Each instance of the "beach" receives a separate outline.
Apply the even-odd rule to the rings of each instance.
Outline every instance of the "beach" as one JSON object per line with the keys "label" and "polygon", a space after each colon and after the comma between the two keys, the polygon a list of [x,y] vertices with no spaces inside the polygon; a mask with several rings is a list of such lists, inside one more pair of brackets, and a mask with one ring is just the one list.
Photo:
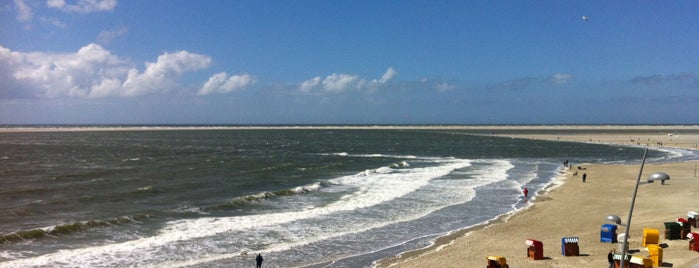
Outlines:
{"label": "beach", "polygon": [[[377,267],[486,267],[486,256],[494,255],[505,257],[510,267],[607,267],[607,253],[614,248],[618,248],[618,244],[600,242],[601,225],[610,223],[605,220],[607,215],[614,214],[626,221],[640,165],[607,165],[575,163],[573,168],[563,170],[557,182],[547,190],[537,193],[532,205],[522,211],[501,217],[487,224],[456,232],[440,239],[431,247],[379,261]],[[663,267],[696,267],[699,262],[699,252],[688,251],[688,240],[664,240],[664,222],[673,222],[680,217],[687,218],[687,211],[699,211],[699,180],[696,161],[657,164],[646,164],[643,170],[633,213],[629,238],[629,250],[640,250],[633,255],[648,256],[648,252],[641,247],[643,228],[654,228],[660,230],[660,243],[668,245],[663,251]],[[663,146],[696,149],[699,139],[696,133],[677,134],[670,129],[637,128],[631,133],[617,133],[620,129],[626,131],[630,127],[591,127],[573,134],[566,132],[558,133],[552,128],[547,128],[548,133],[520,134],[516,131],[505,134],[492,134],[531,139],[562,140],[582,142],[625,144],[653,148]],[[563,256],[561,252],[561,241],[562,237],[579,237],[580,256]],[[526,239],[534,239],[543,242],[544,260],[531,260],[527,258]],[[652,184],[643,183],[653,172],[665,172],[672,178],[663,185],[657,182]],[[625,227],[618,226],[617,233],[623,234]],[[582,183],[582,173],[587,173],[586,182]],[[503,130],[514,131],[509,127]]]}
{"label": "beach", "polygon": [[[447,234],[436,240],[432,246],[418,250],[405,252],[393,257],[386,257],[376,264],[380,267],[482,267],[486,265],[486,257],[491,255],[504,256],[511,267],[607,267],[606,256],[610,249],[618,248],[618,244],[600,243],[600,225],[610,223],[605,220],[606,215],[614,214],[626,219],[640,165],[642,154],[635,158],[635,153],[629,157],[623,156],[627,164],[590,164],[578,159],[568,159],[573,166],[556,173],[557,162],[549,162],[547,178],[556,178],[551,185],[539,191],[530,188],[528,206],[518,196],[518,187],[508,193],[509,197],[505,198],[484,194],[488,198],[477,206],[488,207],[496,201],[511,199],[517,203],[516,211],[496,218],[482,224],[478,223],[495,216],[472,217],[469,210],[451,210],[448,214],[452,216],[454,222],[465,223],[457,227],[440,230],[428,229],[430,234]],[[92,146],[80,147],[84,142],[96,142],[99,149],[106,145],[102,141],[111,141],[115,138],[140,142],[152,140],[160,142],[170,137],[178,141],[189,135],[194,144],[201,145],[208,135],[223,135],[221,140],[212,140],[217,149],[223,141],[230,141],[229,133],[249,135],[248,140],[258,136],[254,131],[213,132],[193,133],[188,130],[239,130],[332,129],[431,130],[420,135],[448,135],[454,130],[465,130],[470,136],[505,137],[497,141],[509,143],[515,139],[529,139],[607,144],[618,144],[655,149],[663,147],[675,147],[696,150],[699,143],[699,126],[142,126],[113,126],[43,127],[12,127],[0,128],[0,132],[15,134],[38,132],[76,132],[72,133],[32,133],[37,134],[52,134],[53,139],[64,137],[66,143],[88,150],[75,150],[86,154]],[[688,211],[699,211],[699,204],[696,200],[698,182],[697,171],[697,161],[683,162],[646,163],[641,178],[642,182],[653,172],[661,171],[671,175],[671,180],[662,185],[658,183],[640,185],[631,224],[630,249],[639,251],[635,255],[648,255],[640,246],[643,228],[654,228],[659,230],[662,238],[664,231],[664,222],[671,222],[680,217],[686,217]],[[161,167],[148,165],[169,163],[180,158],[157,158],[141,151],[139,146],[127,142],[117,143],[116,147],[127,150],[114,159],[120,165],[132,166],[147,165],[143,168],[133,168],[133,170],[156,171],[143,175],[135,174],[131,176],[149,178],[166,175],[168,183],[164,186],[156,181],[142,183],[138,180],[133,180],[136,184],[125,187],[124,192],[137,198],[156,197],[159,190],[171,184],[172,178],[166,173],[157,172]],[[663,251],[665,267],[694,267],[699,261],[699,253],[687,250],[688,240],[666,240],[661,238],[660,243],[668,246]],[[80,252],[60,251],[53,257],[59,260],[63,258],[73,260],[78,255],[82,256],[85,263],[89,263],[98,257],[128,266],[119,255],[112,260],[112,254],[102,254],[100,250],[92,250],[91,255]],[[212,244],[211,250],[226,250],[213,258],[205,259],[200,262],[227,263],[234,261],[246,262],[239,258],[240,254],[230,250],[240,244],[231,239],[233,244]],[[562,257],[560,245],[562,237],[579,237],[580,257]],[[526,258],[527,238],[542,241],[544,245],[544,260],[530,260]],[[95,215],[93,222],[120,222],[124,215],[129,219],[139,219],[140,214],[123,207],[124,212],[115,213],[118,217],[113,220],[110,215]],[[286,252],[275,255],[268,251],[265,256],[271,266],[280,265],[286,256],[286,261],[294,261],[294,255]],[[503,171],[503,186],[511,188],[510,183],[520,181],[536,184],[525,177],[535,172],[521,172],[510,176],[510,181],[504,181],[507,177]],[[313,136],[324,132],[298,132],[294,139],[308,139],[308,144],[317,143],[318,139]],[[456,189],[464,183],[459,183],[437,191],[443,194],[448,190],[457,192],[445,195],[454,198],[465,191]],[[146,248],[150,245],[149,239],[166,242],[169,238],[159,236],[133,242]],[[313,226],[325,224],[331,228],[348,221],[341,218],[337,223],[320,218]],[[231,154],[225,150],[222,154],[208,157],[226,159],[226,163],[248,163],[237,159],[227,159]],[[365,248],[370,243],[369,234],[356,235],[359,247]],[[166,207],[160,210],[168,217],[179,217],[180,210],[173,210]],[[329,241],[323,245],[326,249],[335,245],[345,250],[348,244],[344,242]],[[434,145],[462,148],[466,144],[456,145],[453,141],[444,144],[436,143],[428,147],[433,150]],[[313,180],[290,185],[296,188],[316,185]],[[414,238],[419,239],[420,235],[413,232],[403,232],[405,241]],[[77,159],[91,159],[104,154],[97,150],[94,155],[78,155]],[[70,167],[70,157],[50,157],[49,162],[63,159],[69,163],[58,165]],[[330,155],[344,160],[349,154],[332,150]],[[367,263],[385,256],[391,256],[407,249],[407,247],[379,257],[367,258]],[[96,183],[109,182],[108,172],[102,171],[102,179],[89,181]],[[192,228],[192,240],[200,237],[203,229]],[[369,147],[368,153],[386,151],[374,149],[387,142],[381,142]],[[238,216],[211,221],[214,227],[220,225],[226,219],[236,220]],[[215,170],[206,160],[199,172]],[[424,218],[424,222],[446,224],[441,217],[439,221]],[[238,223],[219,227],[226,230],[238,228]],[[517,141],[518,149],[535,143]],[[324,161],[330,158],[328,154],[323,154],[314,161]],[[303,251],[302,260],[307,260],[312,249]],[[288,177],[290,170],[279,170],[279,176]],[[120,227],[135,228],[143,225],[116,224]],[[351,267],[356,259],[345,259],[344,263]],[[116,210],[111,204],[109,210],[91,210],[91,213]],[[185,130],[171,132],[157,133],[149,132],[162,130]],[[161,155],[177,155],[181,151],[175,150]],[[431,192],[424,200],[434,201],[435,197]],[[344,137],[343,144],[347,145],[349,140],[364,140]],[[200,156],[194,155],[194,161],[185,163],[199,163]],[[184,146],[187,155],[192,155],[191,147]],[[123,177],[121,169],[115,171],[114,176]],[[159,255],[151,258],[154,263],[163,258]],[[469,228],[452,231],[470,224],[477,224]],[[411,157],[405,160],[415,165],[416,159]],[[2,158],[7,161],[15,158],[13,154]],[[75,178],[71,170],[69,175],[57,178]],[[163,223],[154,222],[154,226],[160,230]],[[212,242],[197,240],[197,246]],[[91,178],[96,175],[87,170],[86,177]],[[291,197],[300,198],[312,195],[298,194]],[[622,234],[626,229],[620,226],[616,233]],[[191,215],[191,209],[184,207],[184,213]],[[386,230],[386,234],[399,234],[394,230]],[[433,238],[424,238],[425,243],[416,248],[422,247]],[[614,149],[605,152],[611,155],[618,151]],[[525,151],[526,156],[532,156],[535,152]],[[239,157],[249,157],[248,153],[242,152]],[[304,159],[301,164],[305,167],[310,163]],[[279,226],[280,230],[288,230],[289,226]],[[227,147],[240,146],[237,144],[223,144]],[[253,162],[259,163],[266,160],[256,158]],[[412,135],[411,131],[399,132],[405,135]],[[415,230],[420,230],[420,226],[430,225],[419,223]],[[182,231],[176,231],[173,235],[182,236]],[[586,174],[586,182],[582,183],[582,174]],[[225,192],[226,199],[235,194]],[[138,257],[132,261],[143,261],[144,257]],[[493,147],[486,147],[482,150],[492,151]],[[264,166],[276,166],[274,161]],[[125,252],[132,252],[134,247],[129,247]],[[356,214],[348,214],[353,219],[357,218]],[[245,164],[234,169],[247,168]],[[274,176],[273,170],[265,176]],[[103,230],[87,228],[92,232]],[[189,178],[184,175],[183,180],[189,182]],[[368,154],[360,154],[362,160]],[[303,169],[292,169],[303,173]],[[564,144],[564,151],[570,144]],[[164,148],[158,144],[154,148]],[[264,144],[263,148],[273,148]],[[312,177],[305,174],[301,178]],[[484,215],[491,210],[483,210]],[[242,236],[250,236],[246,231]],[[616,160],[611,156],[608,161]],[[378,212],[395,210],[385,209]],[[40,144],[38,148],[47,148]],[[128,151],[129,147],[137,151]],[[386,195],[377,193],[377,197]],[[363,197],[356,200],[368,200]],[[387,217],[377,216],[381,220]],[[133,131],[150,131],[145,133]],[[159,161],[148,161],[152,158]],[[343,263],[336,262],[339,267]],[[386,136],[379,133],[378,137]],[[177,161],[177,166],[183,165]],[[180,189],[171,192],[184,191]],[[332,236],[338,232],[332,231]]]}

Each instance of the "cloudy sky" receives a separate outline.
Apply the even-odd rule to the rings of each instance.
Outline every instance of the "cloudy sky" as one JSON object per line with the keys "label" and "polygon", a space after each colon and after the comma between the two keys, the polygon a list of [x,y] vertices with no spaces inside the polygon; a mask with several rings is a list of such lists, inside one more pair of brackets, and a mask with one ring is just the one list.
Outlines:
{"label": "cloudy sky", "polygon": [[0,124],[652,124],[699,123],[699,1],[365,1],[179,0],[0,0]]}

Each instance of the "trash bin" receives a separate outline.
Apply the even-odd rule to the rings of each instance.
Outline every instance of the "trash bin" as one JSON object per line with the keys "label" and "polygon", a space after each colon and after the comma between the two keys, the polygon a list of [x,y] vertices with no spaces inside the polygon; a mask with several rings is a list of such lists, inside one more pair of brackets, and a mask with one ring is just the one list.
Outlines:
{"label": "trash bin", "polygon": [[697,228],[699,224],[697,222],[699,219],[699,213],[693,211],[689,211],[688,214],[688,221],[692,227],[693,227]]}
{"label": "trash bin", "polygon": [[687,235],[691,232],[691,227],[692,227],[687,219],[682,218],[678,218],[677,221],[680,225],[680,239],[685,239]]}
{"label": "trash bin", "polygon": [[509,267],[506,262],[506,258],[499,256],[489,256],[486,258],[487,262],[487,268],[509,268]]}
{"label": "trash bin", "polygon": [[682,239],[681,234],[681,228],[680,223],[676,222],[666,222],[664,223],[665,227],[665,239],[672,240],[678,239]]}
{"label": "trash bin", "polygon": [[526,242],[527,247],[528,245],[527,254],[528,258],[532,259],[533,260],[543,260],[544,258],[543,247],[543,243],[540,241],[532,239],[527,239]]}
{"label": "trash bin", "polygon": [[579,247],[578,245],[579,241],[579,237],[563,237],[561,241],[561,245],[562,253],[563,256],[579,256]]}
{"label": "trash bin", "polygon": [[629,268],[653,268],[653,264],[651,259],[647,258],[644,258],[640,256],[632,256],[629,262]]}
{"label": "trash bin", "polygon": [[659,230],[650,228],[644,228],[643,231],[642,246],[645,247],[650,244],[655,244],[655,245],[659,244]]}
{"label": "trash bin", "polygon": [[696,233],[692,232],[687,235],[687,237],[689,240],[689,250],[699,252],[699,233]]}
{"label": "trash bin", "polygon": [[659,266],[663,264],[663,248],[658,245],[653,244],[649,244],[648,246],[647,244],[647,249],[649,252],[649,258],[651,259],[653,266],[659,267]]}
{"label": "trash bin", "polygon": [[617,226],[613,224],[604,224],[601,226],[600,237],[600,242],[611,243],[617,243],[617,235],[616,230],[617,232]]}

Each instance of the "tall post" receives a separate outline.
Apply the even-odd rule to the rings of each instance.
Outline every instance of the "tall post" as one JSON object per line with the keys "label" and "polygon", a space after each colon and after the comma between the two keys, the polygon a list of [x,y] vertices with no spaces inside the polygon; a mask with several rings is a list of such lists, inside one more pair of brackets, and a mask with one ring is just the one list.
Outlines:
{"label": "tall post", "polygon": [[620,262],[620,268],[624,268],[624,263],[626,259],[626,253],[628,250],[628,240],[629,232],[631,224],[631,219],[635,203],[636,196],[643,170],[644,165],[646,160],[646,156],[649,148],[645,148],[643,158],[639,172],[632,199],[630,209],[628,214],[625,233],[623,242],[622,251],[622,259]]}

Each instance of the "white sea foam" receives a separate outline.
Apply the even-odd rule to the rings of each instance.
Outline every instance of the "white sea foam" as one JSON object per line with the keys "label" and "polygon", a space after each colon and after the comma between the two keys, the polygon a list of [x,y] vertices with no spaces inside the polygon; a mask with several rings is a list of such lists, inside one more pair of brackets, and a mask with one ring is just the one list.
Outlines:
{"label": "white sea foam", "polygon": [[[172,247],[172,243],[192,240],[198,238],[215,236],[223,233],[262,228],[308,219],[326,216],[335,213],[352,211],[384,203],[406,195],[428,184],[432,180],[446,175],[455,170],[470,166],[471,160],[450,159],[441,160],[428,167],[394,170],[387,167],[377,168],[371,176],[353,175],[332,179],[331,183],[353,188],[354,190],[333,203],[300,211],[285,212],[235,217],[208,217],[196,219],[186,219],[169,222],[157,235],[121,243],[61,251],[31,258],[11,261],[2,263],[0,267],[47,266],[68,264],[90,266],[135,265],[161,261],[160,257]],[[288,243],[277,243],[276,250],[283,250],[298,244],[304,244],[353,232],[359,232],[386,225],[392,222],[378,222],[356,226],[351,230],[334,230],[323,234],[300,238]],[[435,207],[399,220],[410,220],[432,212],[439,207]],[[137,252],[140,256],[128,258]]]}
{"label": "white sea foam", "polygon": [[304,186],[299,186],[292,189],[292,192],[297,193],[302,193],[313,192],[317,191],[321,188],[321,184],[318,182],[312,184]]}

